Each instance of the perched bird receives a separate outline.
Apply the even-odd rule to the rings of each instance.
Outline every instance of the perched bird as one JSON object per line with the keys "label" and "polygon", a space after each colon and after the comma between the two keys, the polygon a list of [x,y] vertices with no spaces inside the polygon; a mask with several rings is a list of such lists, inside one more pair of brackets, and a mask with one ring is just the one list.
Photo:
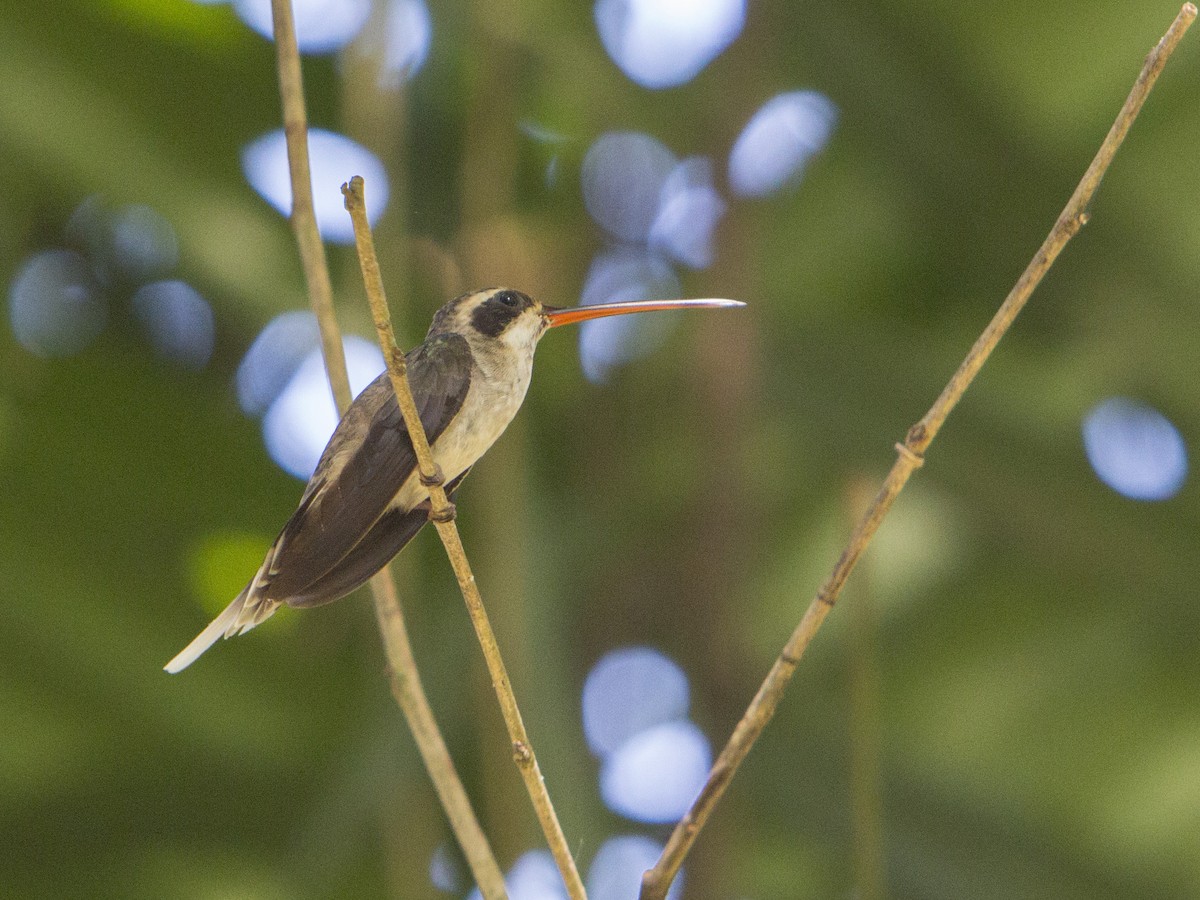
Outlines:
{"label": "perched bird", "polygon": [[[427,521],[431,509],[429,488],[420,481],[415,453],[386,371],[357,396],[331,436],[296,510],[268,551],[258,572],[227,608],[164,668],[174,674],[189,666],[219,638],[243,633],[269,617],[279,606],[312,607],[335,601],[362,585],[404,547]],[[678,300],[599,304],[569,309],[549,307],[513,289],[488,289],[465,294],[447,303],[436,313],[424,342],[406,354],[408,380],[436,463],[443,473],[447,495],[452,496],[470,469],[507,427],[522,403],[530,383],[535,347],[549,328],[604,316],[680,308],[743,306],[729,300]]]}

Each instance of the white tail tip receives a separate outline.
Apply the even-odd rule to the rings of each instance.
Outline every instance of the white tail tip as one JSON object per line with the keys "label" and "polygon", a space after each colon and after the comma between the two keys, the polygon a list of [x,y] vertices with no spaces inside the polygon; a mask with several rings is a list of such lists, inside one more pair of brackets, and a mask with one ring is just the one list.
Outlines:
{"label": "white tail tip", "polygon": [[244,591],[175,657],[163,669],[170,674],[176,674],[189,666],[219,639],[227,634],[241,613],[246,599],[246,592]]}

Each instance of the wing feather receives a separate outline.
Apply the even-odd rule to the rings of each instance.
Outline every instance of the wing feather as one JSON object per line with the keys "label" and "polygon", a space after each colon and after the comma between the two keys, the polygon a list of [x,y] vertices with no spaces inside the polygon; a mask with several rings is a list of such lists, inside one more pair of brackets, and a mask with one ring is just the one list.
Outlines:
{"label": "wing feather", "polygon": [[[313,597],[313,586],[350,554],[388,510],[388,506],[416,466],[415,454],[386,371],[360,394],[337,427],[296,510],[267,555],[259,596],[281,602],[304,594],[312,605],[334,599]],[[408,377],[428,439],[433,443],[461,408],[470,386],[472,359],[466,340],[459,334],[443,334],[430,339],[407,354]]]}
{"label": "wing feather", "polygon": [[[366,582],[404,548],[428,521],[430,504],[426,501],[412,510],[389,509],[378,519],[365,539],[361,541],[329,571],[300,593],[289,597],[286,602],[291,607],[306,608],[325,604],[341,598]],[[452,499],[467,471],[446,486],[447,496]]]}

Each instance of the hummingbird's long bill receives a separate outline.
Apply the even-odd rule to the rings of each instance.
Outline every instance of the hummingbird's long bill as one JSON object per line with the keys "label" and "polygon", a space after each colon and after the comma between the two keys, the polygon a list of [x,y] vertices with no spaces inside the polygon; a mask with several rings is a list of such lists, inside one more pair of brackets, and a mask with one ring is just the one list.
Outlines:
{"label": "hummingbird's long bill", "polygon": [[744,302],[726,299],[677,299],[671,300],[637,301],[604,303],[565,309],[548,307],[544,307],[545,313],[550,323],[550,328],[597,318],[643,312],[683,309],[706,308],[732,308],[745,306]]}

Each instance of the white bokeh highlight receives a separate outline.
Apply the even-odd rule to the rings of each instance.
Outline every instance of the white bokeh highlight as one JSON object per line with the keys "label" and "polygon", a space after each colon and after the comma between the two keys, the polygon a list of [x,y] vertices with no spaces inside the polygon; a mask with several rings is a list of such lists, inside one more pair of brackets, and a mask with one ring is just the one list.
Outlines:
{"label": "white bokeh highlight", "polygon": [[[357,174],[365,179],[368,220],[373,226],[388,204],[389,186],[385,170],[378,157],[357,142],[334,132],[314,128],[309,130],[309,149],[315,213],[319,230],[324,240],[348,245],[354,242],[352,223],[345,209],[341,186]],[[251,187],[283,216],[291,216],[292,196],[285,135],[282,129],[277,129],[247,145],[242,152],[242,169]]]}
{"label": "white bokeh highlight", "polygon": [[[517,859],[505,877],[505,884],[509,900],[568,900],[568,894],[553,858],[547,850],[528,851]],[[483,900],[480,892],[477,887],[468,896],[468,900]]]}
{"label": "white bokeh highlight", "polygon": [[[597,851],[588,870],[586,888],[589,900],[632,900],[638,896],[643,873],[654,866],[661,854],[663,846],[650,838],[639,835],[620,835],[607,839]],[[667,900],[679,900],[682,892],[684,880],[682,870],[674,879],[667,893]]]}
{"label": "white bokeh highlight", "polygon": [[671,721],[641,731],[627,740],[606,758],[600,774],[600,791],[602,799],[611,810],[636,821],[659,824],[675,822],[683,816],[704,785],[711,763],[711,749],[707,739],[695,724],[687,721]]}
{"label": "white bokeh highlight", "polygon": [[587,213],[613,238],[624,244],[640,245],[692,268],[705,268],[713,262],[713,234],[727,206],[713,185],[712,162],[702,157],[692,157],[681,161],[660,141],[642,132],[610,132],[602,134],[588,149],[581,168],[581,188]]}
{"label": "white bokeh highlight", "polygon": [[305,358],[320,345],[320,332],[315,316],[309,311],[297,310],[283,313],[272,319],[254,340],[238,367],[235,382],[239,404],[246,415],[261,416],[281,392]]}
{"label": "white bokeh highlight", "polygon": [[459,859],[454,850],[446,842],[437,846],[431,856],[429,867],[429,874],[430,882],[436,889],[445,893],[460,894],[462,889],[463,873]]}
{"label": "white bokeh highlight", "polygon": [[[593,383],[604,383],[614,368],[650,354],[662,344],[681,314],[672,312],[656,312],[644,314],[610,317],[582,322],[579,327],[579,354],[583,374]],[[675,298],[680,296],[681,286],[675,272],[665,260],[650,251],[634,246],[618,246],[599,254],[588,270],[580,300],[581,306],[599,303]]]}
{"label": "white bokeh highlight", "polygon": [[151,207],[136,204],[122,207],[113,213],[111,221],[111,237],[113,261],[126,278],[133,281],[146,280],[163,276],[178,263],[179,250],[176,231],[167,219]]}
{"label": "white bokeh highlight", "polygon": [[193,287],[180,280],[156,281],[142,286],[134,294],[131,301],[134,312],[156,353],[161,357],[192,371],[203,369],[210,359],[215,344],[215,322],[210,304]]}
{"label": "white bokeh highlight", "polygon": [[378,85],[383,89],[395,91],[407,83],[423,66],[427,58],[432,40],[433,28],[429,10],[424,0],[387,0],[381,28],[365,30],[353,46],[353,53],[379,61]]}
{"label": "white bokeh highlight", "polygon": [[1154,501],[1166,500],[1178,493],[1186,478],[1188,466],[1186,445],[1177,428],[1161,413],[1148,405],[1124,397],[1114,397],[1101,402],[1088,413],[1083,422],[1082,433],[1085,451],[1090,464],[1101,481],[1118,493],[1135,500]]}
{"label": "white bokeh highlight", "polygon": [[689,685],[685,674],[676,663],[660,651],[647,647],[628,647],[609,652],[595,664],[585,680],[582,695],[582,721],[588,746],[594,754],[604,757],[618,750],[625,741],[647,728],[686,717],[689,704]]}
{"label": "white bokeh highlight", "polygon": [[677,164],[666,177],[659,191],[659,205],[649,231],[648,242],[650,247],[693,269],[703,269],[711,265],[714,258],[713,237],[717,225],[725,214],[726,204],[714,187],[711,161],[701,157],[691,157]]}
{"label": "white bokeh highlight", "polygon": [[[371,12],[371,0],[292,0],[298,48],[302,53],[319,54],[333,52],[348,43],[361,31]],[[240,19],[252,29],[272,41],[274,34],[271,0],[232,0],[232,7]]]}
{"label": "white bokeh highlight", "polygon": [[594,9],[594,16],[601,41],[609,55],[625,75],[640,86],[650,89],[661,89],[681,85],[691,80],[737,38],[744,26],[746,9],[745,0],[597,0]]}
{"label": "white bokeh highlight", "polygon": [[[264,415],[262,424],[264,439],[269,455],[283,469],[298,478],[306,480],[311,476],[324,449],[338,422],[338,417],[320,351],[310,352]],[[362,338],[351,336],[344,338],[345,357],[352,391],[355,396],[384,370],[384,360],[377,345]]]}
{"label": "white bokeh highlight", "polygon": [[677,163],[674,154],[658,140],[641,132],[608,132],[601,135],[588,149],[581,167],[581,185],[585,207],[593,219],[615,238],[629,243],[646,242],[659,212],[662,187]]}
{"label": "white bokeh highlight", "polygon": [[829,98],[815,91],[794,91],[775,96],[760,108],[751,118],[734,143],[729,159],[729,180],[732,191],[742,197],[764,198],[799,180],[810,158],[825,147],[836,124],[838,113],[837,108]]}
{"label": "white bokeh highlight", "polygon": [[106,325],[108,314],[107,304],[101,295],[87,260],[75,251],[57,249],[40,252],[27,259],[19,268],[9,289],[9,314],[14,336],[24,348],[35,355],[48,358],[69,356],[81,351],[94,341]]}

